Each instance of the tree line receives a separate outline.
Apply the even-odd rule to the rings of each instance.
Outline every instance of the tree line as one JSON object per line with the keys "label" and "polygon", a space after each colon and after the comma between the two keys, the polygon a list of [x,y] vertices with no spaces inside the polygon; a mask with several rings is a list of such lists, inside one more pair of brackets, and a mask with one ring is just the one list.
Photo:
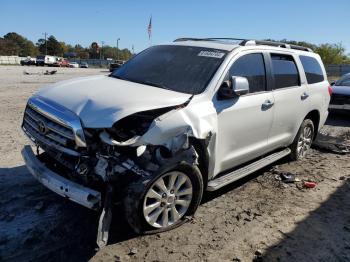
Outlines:
{"label": "tree line", "polygon": [[[346,51],[344,47],[340,43],[336,44],[330,44],[328,43],[317,45],[303,41],[296,41],[283,39],[283,40],[278,41],[276,42],[280,42],[293,45],[297,45],[306,47],[311,48],[314,52],[319,54],[321,56],[323,63],[327,65],[334,64],[350,64],[350,59],[349,55],[346,55],[345,51]],[[268,41],[274,41],[276,40],[266,39]]]}
{"label": "tree line", "polygon": [[58,41],[52,34],[46,39],[40,38],[35,44],[26,38],[14,32],[10,32],[0,38],[0,55],[10,56],[13,55],[24,57],[30,56],[35,57],[40,54],[44,54],[63,57],[74,57],[84,59],[104,59],[108,58],[124,60],[128,60],[133,55],[129,49],[119,49],[108,45],[102,46],[104,47],[99,46],[97,42],[93,42],[89,47],[84,47],[79,44],[74,45],[68,44],[62,41]]}
{"label": "tree line", "polygon": [[[74,45],[68,44],[62,41],[58,41],[53,35],[49,36],[45,43],[45,39],[39,39],[35,44],[26,38],[14,32],[10,32],[0,38],[0,55],[16,55],[24,57],[29,56],[34,57],[39,54],[45,54],[58,56],[75,57],[83,59],[104,59],[108,58],[124,60],[128,60],[133,55],[129,49],[120,49],[107,45],[100,47],[97,42],[93,42],[89,47],[84,47],[79,44]],[[325,65],[326,64],[350,64],[350,57],[345,52],[345,48],[340,44],[331,44],[327,43],[318,45],[302,41],[291,41],[284,39],[278,42],[280,42],[308,47],[320,55]]]}

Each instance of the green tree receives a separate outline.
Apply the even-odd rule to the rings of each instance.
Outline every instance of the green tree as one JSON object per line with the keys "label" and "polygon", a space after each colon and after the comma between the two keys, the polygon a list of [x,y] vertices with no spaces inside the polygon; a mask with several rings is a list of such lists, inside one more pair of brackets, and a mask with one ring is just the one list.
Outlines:
{"label": "green tree", "polygon": [[45,43],[45,39],[39,39],[37,43],[37,46],[40,52],[40,53],[45,54],[46,48],[46,44],[47,46],[47,55],[50,55],[63,56],[64,50],[65,50],[65,46],[62,46],[62,41],[61,43],[52,35],[48,37],[47,42],[48,43]]}
{"label": "green tree", "polygon": [[98,42],[93,42],[90,47],[89,53],[89,57],[92,59],[99,59],[100,57],[100,49],[97,43]]}
{"label": "green tree", "polygon": [[[317,45],[302,41],[297,41],[282,39],[284,40],[277,41],[288,44],[292,44],[306,47],[311,48],[314,52],[319,54],[320,55],[322,60],[325,65],[334,64],[339,64],[350,63],[350,59],[345,53],[345,48],[340,44],[325,44]],[[267,39],[267,41],[273,41],[275,40]]]}
{"label": "green tree", "polygon": [[347,60],[348,60],[347,56],[345,54],[345,48],[340,44],[322,44],[316,48],[314,51],[320,55],[324,63],[325,64],[329,65],[330,64],[342,64]]}
{"label": "green tree", "polygon": [[[11,32],[6,34],[3,38],[5,41],[1,42],[3,43],[1,44],[6,46],[4,48],[8,50],[11,54],[11,55],[26,56],[36,56],[38,52],[37,48],[35,46],[31,41],[20,35],[14,32]],[[7,45],[11,45],[13,47],[11,47]]]}
{"label": "green tree", "polygon": [[3,38],[0,38],[0,55],[18,55],[20,49],[18,45],[14,45],[11,41],[8,40]]}

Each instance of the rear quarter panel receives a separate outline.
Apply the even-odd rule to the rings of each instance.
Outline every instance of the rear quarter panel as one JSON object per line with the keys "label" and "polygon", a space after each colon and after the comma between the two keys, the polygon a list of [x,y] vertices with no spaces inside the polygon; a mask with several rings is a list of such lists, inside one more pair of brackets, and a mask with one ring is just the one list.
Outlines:
{"label": "rear quarter panel", "polygon": [[309,56],[311,56],[315,58],[319,63],[323,72],[324,77],[324,81],[322,82],[312,84],[308,84],[308,90],[310,102],[310,107],[309,112],[316,110],[318,111],[320,115],[320,119],[318,128],[317,132],[321,129],[325,122],[327,118],[328,114],[328,108],[330,100],[330,96],[328,90],[328,88],[330,85],[328,81],[326,72],[322,61],[319,55],[317,54],[313,54]]}

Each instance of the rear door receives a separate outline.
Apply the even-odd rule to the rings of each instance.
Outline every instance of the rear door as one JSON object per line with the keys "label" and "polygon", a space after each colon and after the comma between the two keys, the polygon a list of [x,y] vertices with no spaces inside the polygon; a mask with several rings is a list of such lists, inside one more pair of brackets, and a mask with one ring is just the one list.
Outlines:
{"label": "rear door", "polygon": [[303,72],[299,57],[293,54],[273,52],[270,53],[269,65],[272,73],[273,83],[274,111],[274,117],[272,127],[269,136],[268,143],[271,150],[279,147],[286,146],[291,144],[301,124],[309,109],[309,97],[308,90],[305,78],[301,72]]}

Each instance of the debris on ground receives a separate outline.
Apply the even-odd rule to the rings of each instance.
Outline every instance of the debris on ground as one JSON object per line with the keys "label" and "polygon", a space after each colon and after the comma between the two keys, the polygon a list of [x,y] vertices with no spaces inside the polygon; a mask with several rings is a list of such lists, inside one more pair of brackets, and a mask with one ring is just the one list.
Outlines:
{"label": "debris on ground", "polygon": [[314,148],[337,154],[346,154],[350,153],[350,147],[347,143],[346,139],[340,136],[335,137],[328,134],[319,133],[317,136],[316,140],[312,143]]}
{"label": "debris on ground", "polygon": [[305,188],[315,188],[317,184],[315,182],[305,181],[304,180],[304,184],[303,184]]}
{"label": "debris on ground", "polygon": [[50,71],[46,70],[47,71],[43,74],[45,75],[52,75],[57,73],[57,70],[54,70]]}
{"label": "debris on ground", "polygon": [[23,71],[23,74],[26,75],[53,75],[57,73],[57,70],[50,70],[52,71],[47,70],[44,72],[35,72],[35,73],[33,72]]}
{"label": "debris on ground", "polygon": [[295,175],[289,172],[282,172],[281,174],[280,172],[280,177],[282,181],[282,182],[287,183],[294,183],[296,178]]}
{"label": "debris on ground", "polygon": [[137,254],[138,250],[134,247],[132,248],[131,248],[130,252],[128,254],[129,256],[133,256],[133,255]]}
{"label": "debris on ground", "polygon": [[261,250],[256,250],[254,256],[253,262],[254,260],[254,262],[263,261],[263,255]]}

